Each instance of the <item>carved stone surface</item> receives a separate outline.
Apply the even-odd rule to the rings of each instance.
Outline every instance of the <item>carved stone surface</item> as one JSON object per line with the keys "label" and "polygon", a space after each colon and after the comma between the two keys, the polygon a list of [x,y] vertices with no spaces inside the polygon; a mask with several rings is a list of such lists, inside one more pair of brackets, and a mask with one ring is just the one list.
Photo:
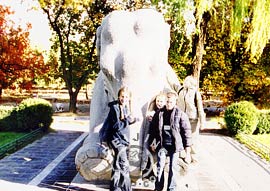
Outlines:
{"label": "carved stone surface", "polygon": [[132,111],[133,115],[140,118],[140,121],[130,126],[131,144],[130,154],[131,176],[133,180],[139,178],[140,174],[139,168],[141,161],[140,155],[136,155],[137,151],[142,148],[146,137],[144,137],[144,129],[146,124],[145,115],[151,100],[161,91],[172,89],[180,85],[176,75],[170,66],[167,61],[170,38],[170,28],[161,14],[151,9],[143,9],[132,12],[122,11],[115,11],[106,16],[97,31],[97,47],[99,58],[100,70],[94,86],[90,110],[90,125],[89,134],[82,147],[78,150],[75,161],[79,173],[87,180],[109,180],[111,171],[112,154],[105,149],[100,147],[98,137],[99,130],[109,111],[108,103],[117,99],[117,92],[123,86],[128,86],[132,92]]}

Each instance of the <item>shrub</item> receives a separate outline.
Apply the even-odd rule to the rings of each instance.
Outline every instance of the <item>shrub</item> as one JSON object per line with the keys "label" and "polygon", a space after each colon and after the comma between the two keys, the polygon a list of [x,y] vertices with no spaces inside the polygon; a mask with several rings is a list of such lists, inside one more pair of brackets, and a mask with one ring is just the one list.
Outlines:
{"label": "shrub", "polygon": [[0,104],[0,119],[2,119],[8,116],[8,114],[9,116],[14,107],[10,106],[1,106]]}
{"label": "shrub", "polygon": [[53,111],[51,103],[43,99],[37,98],[29,98],[24,100],[23,100],[16,109],[17,123],[17,131],[29,131],[34,130],[41,127],[45,131],[48,129],[54,119],[52,119]]}
{"label": "shrub", "polygon": [[14,108],[15,107],[9,106],[0,106],[0,131],[7,131],[11,129],[13,127],[10,125],[9,124],[16,119],[11,119],[11,114]]}
{"label": "shrub", "polygon": [[270,111],[263,111],[259,113],[259,119],[256,130],[255,130],[254,134],[261,134],[270,133]]}
{"label": "shrub", "polygon": [[246,101],[242,101],[240,102],[231,104],[225,111],[225,115],[224,117],[228,131],[233,135],[240,134],[238,133],[252,134],[255,130],[258,123],[258,111],[254,104],[250,102]]}

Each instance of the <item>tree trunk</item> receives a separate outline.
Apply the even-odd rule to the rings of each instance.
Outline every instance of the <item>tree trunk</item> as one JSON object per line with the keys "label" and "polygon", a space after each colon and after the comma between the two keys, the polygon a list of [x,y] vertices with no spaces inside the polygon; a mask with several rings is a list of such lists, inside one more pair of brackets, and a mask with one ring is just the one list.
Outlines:
{"label": "tree trunk", "polygon": [[69,91],[70,100],[69,101],[69,111],[73,113],[76,113],[77,111],[77,106],[76,108],[77,102],[77,98],[78,94],[75,90],[75,92],[70,91],[72,92]]}
{"label": "tree trunk", "polygon": [[193,49],[193,53],[194,57],[192,62],[193,68],[193,74],[192,74],[197,80],[197,85],[199,88],[199,83],[200,73],[202,65],[202,61],[204,49],[204,45],[206,36],[207,25],[211,17],[210,13],[208,12],[206,12],[203,14],[202,21],[200,24],[200,33],[195,35],[194,40]]}

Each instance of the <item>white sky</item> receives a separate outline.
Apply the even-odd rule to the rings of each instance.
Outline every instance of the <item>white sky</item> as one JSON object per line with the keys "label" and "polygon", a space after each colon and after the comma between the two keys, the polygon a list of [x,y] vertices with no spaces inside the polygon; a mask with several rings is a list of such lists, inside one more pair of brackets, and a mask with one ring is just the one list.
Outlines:
{"label": "white sky", "polygon": [[23,26],[21,27],[25,27],[27,23],[31,23],[32,27],[29,37],[32,46],[37,48],[41,50],[49,50],[50,46],[49,37],[50,39],[51,33],[49,27],[47,18],[45,14],[43,14],[42,10],[32,10],[31,7],[33,6],[37,6],[39,5],[37,1],[38,0],[26,0],[23,2],[20,0],[0,0],[0,4],[3,5],[8,6],[12,9],[11,10],[16,12],[11,16],[11,19],[15,22],[16,26],[17,24]]}

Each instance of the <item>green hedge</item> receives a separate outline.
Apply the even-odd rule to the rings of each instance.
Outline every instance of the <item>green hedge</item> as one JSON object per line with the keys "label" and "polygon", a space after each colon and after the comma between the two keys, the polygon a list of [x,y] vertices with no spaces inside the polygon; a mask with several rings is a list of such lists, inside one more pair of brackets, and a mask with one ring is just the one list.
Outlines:
{"label": "green hedge", "polygon": [[254,133],[255,134],[263,134],[270,133],[270,111],[261,111],[259,114],[259,121],[256,129]]}
{"label": "green hedge", "polygon": [[52,117],[53,113],[53,109],[52,108],[51,103],[43,99],[37,98],[30,98],[22,101],[19,105],[16,110],[17,114],[17,127],[18,131],[23,131],[34,130],[41,127],[45,130],[47,130],[52,122],[53,121]]}
{"label": "green hedge", "polygon": [[12,121],[16,120],[17,119],[12,119],[11,116],[12,111],[13,113],[14,107],[10,106],[0,106],[0,131],[7,131],[11,130],[12,126],[9,124],[13,122]]}
{"label": "green hedge", "polygon": [[14,107],[12,106],[1,106],[0,104],[0,119],[2,119],[7,116],[10,115],[10,114]]}
{"label": "green hedge", "polygon": [[251,134],[254,132],[257,126],[259,119],[258,120],[259,112],[253,103],[246,101],[242,101],[240,102],[234,103],[227,107],[224,118],[226,123],[227,128],[230,133],[230,134],[235,135],[240,133]]}
{"label": "green hedge", "polygon": [[18,106],[13,108],[11,112],[10,111],[4,114],[2,118],[0,118],[0,130],[5,130],[21,132],[25,132],[34,130],[41,127],[45,131],[49,128],[53,120],[52,118],[53,112],[52,106],[50,102],[43,99],[37,98],[30,98],[22,101]]}

